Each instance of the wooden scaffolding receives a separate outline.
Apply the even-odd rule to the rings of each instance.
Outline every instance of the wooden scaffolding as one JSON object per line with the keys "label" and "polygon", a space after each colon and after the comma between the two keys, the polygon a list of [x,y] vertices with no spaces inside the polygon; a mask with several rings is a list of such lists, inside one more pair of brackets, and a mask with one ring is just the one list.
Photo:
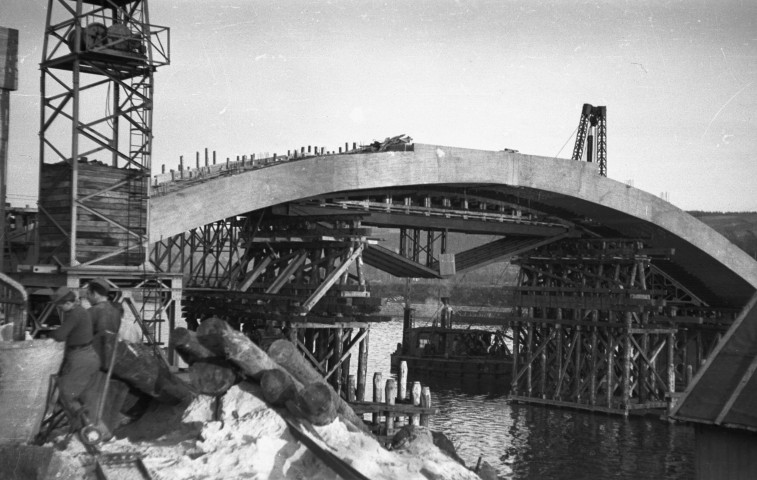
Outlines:
{"label": "wooden scaffolding", "polygon": [[271,209],[212,223],[155,244],[150,259],[157,271],[185,273],[184,314],[190,329],[206,318],[213,316],[220,318],[247,334],[263,348],[278,338],[288,338],[320,373],[340,392],[347,385],[352,355],[358,355],[358,397],[365,392],[369,331],[371,322],[388,320],[388,317],[378,315],[381,299],[372,297],[364,276],[362,255],[366,245],[376,242],[370,238],[371,229],[360,226],[360,217],[292,217],[276,215]]}
{"label": "wooden scaffolding", "polygon": [[[623,239],[563,240],[520,257],[514,262],[521,267],[519,284],[513,291],[514,314],[510,323],[513,333],[513,373],[511,396],[512,400],[624,414],[632,412],[668,408],[683,389],[705,357],[717,334],[727,322],[727,313],[710,309],[653,263],[663,263],[674,252],[644,247],[643,241]],[[714,319],[705,323],[703,316]]]}

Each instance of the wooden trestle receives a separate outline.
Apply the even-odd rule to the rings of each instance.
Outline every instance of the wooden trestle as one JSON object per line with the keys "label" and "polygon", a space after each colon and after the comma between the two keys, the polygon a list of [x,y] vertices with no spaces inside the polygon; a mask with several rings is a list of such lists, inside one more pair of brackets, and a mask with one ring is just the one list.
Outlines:
{"label": "wooden trestle", "polygon": [[691,294],[656,265],[674,252],[645,248],[642,241],[605,239],[589,240],[563,240],[522,255],[513,262],[520,266],[519,284],[513,291],[514,316],[509,319],[513,334],[513,375],[510,397],[515,401],[555,405],[624,414],[635,411],[668,408],[696,371],[730,318],[729,313],[710,308],[702,301]]}
{"label": "wooden trestle", "polygon": [[340,392],[347,385],[352,354],[358,355],[358,398],[364,398],[370,322],[390,320],[378,314],[381,298],[372,298],[363,273],[362,252],[366,245],[375,241],[370,238],[371,229],[360,227],[360,217],[314,218],[277,216],[271,209],[213,223],[159,243],[153,249],[151,261],[161,271],[186,271],[189,277],[184,288],[184,310],[189,329],[211,315],[219,317],[246,333],[264,348],[276,338],[288,338],[324,377]]}

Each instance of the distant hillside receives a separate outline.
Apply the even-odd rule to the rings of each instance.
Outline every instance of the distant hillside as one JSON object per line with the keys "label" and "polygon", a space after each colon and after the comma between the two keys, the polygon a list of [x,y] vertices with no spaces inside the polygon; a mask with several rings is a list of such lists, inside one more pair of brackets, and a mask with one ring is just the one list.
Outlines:
{"label": "distant hillside", "polygon": [[715,230],[751,256],[757,259],[757,212],[713,212],[692,211],[687,212]]}

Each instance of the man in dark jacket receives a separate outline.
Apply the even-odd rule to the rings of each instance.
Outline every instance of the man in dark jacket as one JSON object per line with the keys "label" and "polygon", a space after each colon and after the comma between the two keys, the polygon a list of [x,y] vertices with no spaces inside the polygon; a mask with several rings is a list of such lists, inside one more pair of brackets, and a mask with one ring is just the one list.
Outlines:
{"label": "man in dark jacket", "polygon": [[88,312],[78,303],[75,292],[64,286],[57,289],[51,297],[51,301],[59,308],[59,315],[61,319],[61,326],[51,332],[52,339],[66,344],[64,360],[60,370],[58,382],[60,393],[75,410],[82,406],[81,397],[94,374],[99,369],[100,361],[98,356],[92,346],[93,336],[92,325]]}
{"label": "man in dark jacket", "polygon": [[114,334],[118,333],[121,320],[121,313],[110,301],[108,297],[110,290],[110,284],[105,280],[101,278],[95,278],[88,283],[87,290],[87,298],[91,305],[89,312],[92,322],[95,349],[101,359],[101,368],[106,371],[109,365],[110,359],[106,357],[105,338],[105,332],[108,331]]}

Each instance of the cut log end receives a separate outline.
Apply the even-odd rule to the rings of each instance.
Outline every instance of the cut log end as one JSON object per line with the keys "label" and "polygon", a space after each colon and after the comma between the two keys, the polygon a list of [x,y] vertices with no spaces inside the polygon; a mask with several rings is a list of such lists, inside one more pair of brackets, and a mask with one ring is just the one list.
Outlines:
{"label": "cut log end", "polygon": [[207,360],[193,363],[188,370],[190,382],[195,389],[200,393],[208,395],[217,396],[223,395],[236,381],[237,377],[234,371],[227,362],[220,360]]}
{"label": "cut log end", "polygon": [[274,369],[263,372],[260,383],[265,398],[267,402],[275,406],[284,406],[286,401],[294,399],[296,394],[296,388],[291,376],[281,370]]}
{"label": "cut log end", "polygon": [[305,386],[297,395],[297,405],[309,421],[313,424],[319,426],[327,425],[333,422],[337,415],[336,403],[331,389],[323,383],[315,382]]}

